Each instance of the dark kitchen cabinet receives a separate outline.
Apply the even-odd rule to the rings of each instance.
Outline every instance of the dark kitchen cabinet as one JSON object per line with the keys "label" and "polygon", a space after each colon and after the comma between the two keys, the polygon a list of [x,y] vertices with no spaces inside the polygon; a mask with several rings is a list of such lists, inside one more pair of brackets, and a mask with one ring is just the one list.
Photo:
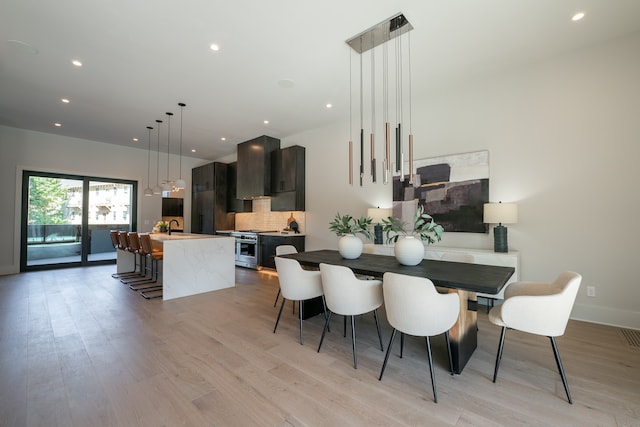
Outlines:
{"label": "dark kitchen cabinet", "polygon": [[252,201],[239,199],[237,196],[237,162],[227,164],[227,180],[228,184],[227,189],[227,212],[252,212]]}
{"label": "dark kitchen cabinet", "polygon": [[227,212],[227,164],[215,162],[192,169],[192,198],[191,221],[191,232],[203,234],[214,234],[216,229],[233,229],[235,226],[235,220],[234,215]]}
{"label": "dark kitchen cabinet", "polygon": [[270,268],[275,269],[275,261],[274,259],[276,251],[276,247],[280,245],[291,245],[295,246],[299,253],[305,251],[305,237],[298,235],[259,235],[260,254],[259,265]]}
{"label": "dark kitchen cabinet", "polygon": [[265,135],[237,145],[237,181],[236,194],[238,199],[249,199],[271,195],[271,157],[272,153],[280,148],[280,140]]}
{"label": "dark kitchen cabinet", "polygon": [[279,150],[272,155],[272,192],[271,207],[272,211],[279,211],[296,210],[301,211],[305,210],[305,148],[300,146],[291,146]]}
{"label": "dark kitchen cabinet", "polygon": [[183,217],[183,198],[162,198],[162,217]]}

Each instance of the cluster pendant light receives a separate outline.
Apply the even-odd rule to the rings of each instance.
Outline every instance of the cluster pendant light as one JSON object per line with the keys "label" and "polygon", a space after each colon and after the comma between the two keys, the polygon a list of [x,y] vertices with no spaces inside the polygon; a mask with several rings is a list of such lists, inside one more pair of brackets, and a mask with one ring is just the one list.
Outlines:
{"label": "cluster pendant light", "polygon": [[157,119],[157,141],[156,184],[152,189],[150,183],[151,140],[151,131],[153,127],[147,125],[148,133],[148,145],[147,178],[148,185],[144,192],[145,196],[159,195],[165,192],[170,192],[184,189],[186,184],[182,177],[182,161],[183,139],[183,108],[187,105],[181,102],[177,104],[181,108],[180,117],[180,141],[179,164],[179,178],[175,180],[170,179],[170,152],[171,130],[171,118],[174,114],[171,112],[166,112],[167,118],[167,151],[166,178],[160,181],[160,137],[162,120]]}
{"label": "cluster pendant light", "polygon": [[[388,184],[390,175],[398,175],[401,182],[408,178],[410,184],[415,185],[413,169],[413,138],[411,126],[411,86],[410,35],[408,50],[408,65],[405,69],[402,41],[403,34],[408,34],[413,28],[403,14],[399,13],[391,18],[380,23],[346,41],[353,50],[359,54],[360,73],[360,157],[360,186],[364,186],[365,170],[364,154],[365,148],[364,138],[365,134],[364,111],[364,85],[363,56],[366,52],[370,52],[370,76],[371,90],[370,94],[371,116],[369,171],[373,184],[378,181],[376,150],[376,56],[375,51],[378,46],[382,46],[382,76],[381,80],[382,92],[382,104],[384,127],[384,145],[381,174],[383,183]],[[389,70],[389,42],[394,38],[395,56],[395,162],[391,162],[391,126],[389,114],[389,84],[388,80]],[[408,140],[409,156],[409,174],[405,178],[405,166],[403,128],[407,129],[404,123],[404,93],[406,89],[404,83],[405,72],[408,72],[409,110],[409,136]],[[349,183],[353,186],[353,143],[350,137],[349,146]],[[352,60],[350,55],[350,135],[352,135]]]}

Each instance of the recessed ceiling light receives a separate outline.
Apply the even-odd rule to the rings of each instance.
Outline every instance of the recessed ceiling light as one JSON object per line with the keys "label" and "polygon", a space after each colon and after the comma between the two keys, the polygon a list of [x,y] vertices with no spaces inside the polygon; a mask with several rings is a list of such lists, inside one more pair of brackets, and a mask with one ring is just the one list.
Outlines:
{"label": "recessed ceiling light", "polygon": [[575,14],[574,14],[571,19],[573,21],[578,21],[584,18],[585,14],[584,12],[579,12]]}
{"label": "recessed ceiling light", "polygon": [[134,142],[138,142],[139,140],[139,139],[134,137],[133,139],[132,137],[132,141]]}
{"label": "recessed ceiling light", "polygon": [[333,105],[331,103],[327,103],[326,106],[327,109],[329,109],[333,107]]}
{"label": "recessed ceiling light", "polygon": [[193,149],[190,151],[194,153],[197,151],[194,149]]}
{"label": "recessed ceiling light", "polygon": [[83,65],[81,61],[79,60],[72,60],[71,62],[74,66],[78,67],[82,67]]}
{"label": "recessed ceiling light", "polygon": [[218,45],[214,43],[210,45],[210,48],[211,50],[216,52],[220,50],[220,49],[219,45]]}
{"label": "recessed ceiling light", "polygon": [[265,124],[269,124],[269,120],[264,120],[263,123]]}
{"label": "recessed ceiling light", "polygon": [[55,122],[54,125],[56,127],[61,127],[62,125],[61,123],[57,122]]}
{"label": "recessed ceiling light", "polygon": [[226,141],[226,137],[221,137],[221,141]]}
{"label": "recessed ceiling light", "polygon": [[70,103],[70,100],[66,98],[62,98],[61,101],[62,103],[66,103],[66,104]]}

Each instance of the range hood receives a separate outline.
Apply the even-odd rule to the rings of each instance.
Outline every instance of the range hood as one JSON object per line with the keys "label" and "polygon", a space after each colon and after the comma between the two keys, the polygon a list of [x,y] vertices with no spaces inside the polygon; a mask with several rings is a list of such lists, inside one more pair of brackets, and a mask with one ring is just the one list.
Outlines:
{"label": "range hood", "polygon": [[280,149],[280,140],[269,136],[264,135],[257,138],[238,144],[237,153],[237,180],[236,197],[239,199],[253,199],[267,197],[271,195],[271,157],[273,153]]}

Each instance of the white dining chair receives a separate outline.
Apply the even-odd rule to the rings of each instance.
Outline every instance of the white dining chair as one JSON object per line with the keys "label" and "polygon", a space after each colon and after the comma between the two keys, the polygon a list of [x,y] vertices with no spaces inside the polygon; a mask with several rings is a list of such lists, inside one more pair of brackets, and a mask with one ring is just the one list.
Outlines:
{"label": "white dining chair", "polygon": [[320,352],[325,335],[328,329],[332,313],[351,317],[352,345],[354,366],[357,370],[357,352],[356,339],[355,316],[368,313],[373,311],[381,350],[383,352],[383,346],[377,314],[377,309],[383,304],[382,285],[382,280],[366,280],[358,279],[349,267],[320,263],[320,270],[328,314],[317,351]]}
{"label": "white dining chair", "polygon": [[562,380],[569,403],[571,404],[572,400],[555,338],[564,334],[577,294],[582,278],[580,274],[573,272],[562,272],[552,283],[540,282],[515,282],[508,285],[504,293],[505,299],[504,303],[491,309],[489,313],[489,320],[494,324],[502,327],[501,335],[496,360],[493,379],[494,384],[496,382],[498,371],[502,356],[506,330],[511,329],[549,337],[553,350],[558,370]]}
{"label": "white dining chair", "polygon": [[273,332],[276,332],[283,308],[287,299],[293,301],[299,301],[299,307],[300,339],[300,344],[303,344],[303,301],[319,297],[322,297],[325,315],[327,317],[326,307],[323,295],[323,290],[320,272],[304,270],[296,260],[278,257],[276,255],[275,259],[276,269],[278,274],[282,296],[282,302],[278,314]]}
{"label": "white dining chair", "polygon": [[460,308],[460,301],[457,293],[440,294],[436,289],[432,281],[426,278],[410,276],[387,272],[383,277],[383,291],[385,308],[388,322],[393,329],[379,378],[381,380],[387,365],[391,350],[397,331],[409,335],[425,337],[434,400],[437,404],[437,393],[430,341],[430,337],[444,333],[447,349],[450,371],[453,376],[453,368],[450,343],[448,331],[456,322]]}
{"label": "white dining chair", "polygon": [[[276,247],[276,252],[275,250],[276,256],[282,255],[298,253],[297,249],[295,246],[291,245],[280,245]],[[276,307],[279,298],[281,293],[280,287],[279,286],[278,290],[274,303],[274,307]]]}

